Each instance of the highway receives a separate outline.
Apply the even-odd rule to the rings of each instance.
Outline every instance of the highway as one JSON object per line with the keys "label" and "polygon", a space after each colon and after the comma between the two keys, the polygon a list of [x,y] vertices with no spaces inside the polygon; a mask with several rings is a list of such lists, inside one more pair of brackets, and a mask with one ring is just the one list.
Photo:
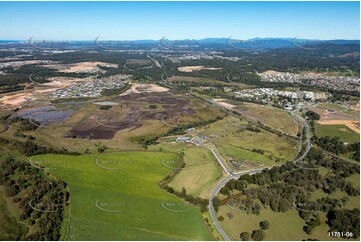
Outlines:
{"label": "highway", "polygon": [[158,63],[160,62],[148,55],[146,56],[153,61],[157,67],[161,68],[162,67],[160,63]]}

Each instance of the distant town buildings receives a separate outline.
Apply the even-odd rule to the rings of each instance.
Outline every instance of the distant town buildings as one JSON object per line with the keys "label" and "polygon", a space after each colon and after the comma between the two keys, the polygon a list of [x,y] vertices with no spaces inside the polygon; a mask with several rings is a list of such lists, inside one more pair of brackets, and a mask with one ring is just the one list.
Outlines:
{"label": "distant town buildings", "polygon": [[246,89],[239,91],[235,92],[236,97],[249,98],[261,99],[265,99],[271,97],[276,97],[276,96],[288,98],[302,100],[300,99],[313,101],[318,100],[324,100],[326,99],[331,95],[323,92],[296,91],[282,91],[271,88],[257,88],[255,89]]}
{"label": "distant town buildings", "polygon": [[296,74],[287,72],[267,71],[262,73],[257,73],[261,77],[261,81],[268,82],[280,82],[293,83],[297,83],[305,85],[311,85],[318,86],[335,90],[353,91],[360,92],[360,79],[355,77],[335,76],[328,76],[316,73],[312,73]]}
{"label": "distant town buildings", "polygon": [[39,64],[51,64],[56,62],[49,60],[25,60],[23,61],[16,61],[0,62],[0,69],[5,68],[12,68],[19,67],[24,65]]}
{"label": "distant town buildings", "polygon": [[190,60],[209,59],[207,60],[217,59],[233,61],[236,61],[244,58],[236,57],[232,57],[222,56],[222,52],[208,52],[210,53],[204,52],[189,52],[191,53],[173,54],[175,53],[169,54],[164,54],[160,56],[173,62],[174,63],[179,63],[182,61],[186,60]]}

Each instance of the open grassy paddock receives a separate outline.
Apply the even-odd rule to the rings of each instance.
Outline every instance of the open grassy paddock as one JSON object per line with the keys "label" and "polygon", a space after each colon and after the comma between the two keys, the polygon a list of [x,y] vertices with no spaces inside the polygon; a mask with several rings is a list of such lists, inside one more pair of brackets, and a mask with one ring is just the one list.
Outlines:
{"label": "open grassy paddock", "polygon": [[348,127],[345,125],[326,125],[316,124],[315,129],[316,127],[315,133],[318,137],[322,137],[326,136],[333,137],[340,137],[340,138],[343,142],[350,143],[355,143],[360,141],[360,135],[352,130]]}
{"label": "open grassy paddock", "polygon": [[196,197],[209,198],[211,191],[215,187],[217,183],[222,177],[221,167],[218,164],[211,152],[207,149],[190,144],[175,142],[167,144],[161,144],[149,147],[149,149],[159,150],[161,148],[166,151],[184,152],[184,159],[185,165],[184,169],[181,169],[178,173],[168,185],[177,191],[181,191],[184,187],[188,193]]}
{"label": "open grassy paddock", "polygon": [[175,154],[160,152],[125,152],[119,153],[96,155],[70,156],[62,155],[43,155],[31,157],[32,162],[43,162],[55,169],[49,170],[52,175],[67,182],[70,193],[69,212],[68,210],[70,224],[66,226],[70,229],[65,229],[64,239],[69,240],[213,240],[203,220],[199,209],[187,204],[182,200],[168,193],[160,188],[157,183],[168,173],[169,169],[161,165],[161,159],[168,160],[178,159]]}
{"label": "open grassy paddock", "polygon": [[[300,240],[315,239],[325,241],[332,240],[336,240],[340,241],[345,240],[353,240],[335,237],[331,237],[328,235],[329,227],[325,222],[327,221],[326,212],[320,211],[316,213],[320,215],[321,225],[315,227],[311,234],[309,235],[303,231],[303,226],[305,226],[305,222],[299,215],[298,210],[292,207],[285,212],[274,212],[269,206],[263,207],[258,199],[253,200],[262,206],[259,215],[248,213],[239,209],[235,206],[231,206],[228,204],[221,205],[217,213],[217,217],[224,216],[224,221],[220,221],[220,223],[232,240],[240,240],[240,234],[243,232],[248,232],[251,234],[253,230],[260,229],[260,222],[266,220],[270,222],[270,228],[264,231],[264,240],[278,241],[293,240],[302,241]],[[317,189],[310,193],[309,201],[315,202],[319,199],[328,197],[331,198],[340,199],[346,196],[348,199],[343,208],[348,209],[360,208],[359,202],[360,196],[350,196],[344,191],[342,191],[338,188],[332,195],[328,194],[319,189]],[[360,186],[360,174],[353,174],[345,180],[350,181],[354,187],[359,188]],[[241,193],[236,193],[231,195],[240,200],[246,199],[246,196]],[[323,166],[319,169],[320,174],[332,173],[333,172]],[[220,195],[221,200],[227,198],[224,196]],[[255,185],[250,186],[259,187]]]}
{"label": "open grassy paddock", "polygon": [[[232,240],[240,240],[240,233],[245,232],[253,233],[252,231],[259,228],[259,224],[261,221],[268,220],[270,224],[270,228],[266,230],[264,240],[277,241],[298,240],[298,241],[310,239],[315,239],[327,241],[330,240],[343,240],[347,241],[349,239],[335,238],[328,236],[328,226],[324,222],[328,218],[323,214],[319,214],[323,223],[321,226],[316,227],[311,235],[306,234],[302,229],[305,224],[304,220],[300,218],[296,209],[290,210],[284,213],[280,212],[274,212],[268,208],[261,210],[260,215],[248,214],[244,212],[236,212],[225,205],[220,207],[217,217],[222,216],[226,219],[220,223],[221,225]],[[228,212],[233,214],[233,218],[226,217]]]}
{"label": "open grassy paddock", "polygon": [[[260,132],[253,132],[245,129],[247,122],[240,120],[235,117],[229,116],[221,120],[213,123],[206,127],[201,128],[198,133],[209,137],[210,141],[216,145],[219,152],[228,162],[234,161],[234,162],[238,163],[234,165],[230,164],[231,167],[242,170],[243,169],[257,168],[265,166],[270,166],[276,164],[276,162],[285,162],[290,160],[295,156],[298,151],[299,144],[295,142],[278,136],[272,133],[263,130]],[[261,149],[263,154],[257,152],[253,149]]]}
{"label": "open grassy paddock", "polygon": [[232,101],[233,102],[227,101],[230,103],[238,107],[233,108],[242,114],[250,117],[265,124],[274,128],[279,129],[284,132],[292,135],[296,135],[298,131],[298,125],[291,117],[286,111],[276,108],[258,104],[252,103]]}

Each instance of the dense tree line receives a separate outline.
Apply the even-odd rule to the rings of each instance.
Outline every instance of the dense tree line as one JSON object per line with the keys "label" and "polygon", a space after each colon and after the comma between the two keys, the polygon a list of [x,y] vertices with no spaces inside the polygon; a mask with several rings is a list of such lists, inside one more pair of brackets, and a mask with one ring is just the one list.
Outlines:
{"label": "dense tree line", "polygon": [[165,190],[169,192],[171,194],[173,194],[178,197],[183,199],[187,202],[189,202],[189,203],[199,207],[201,212],[203,213],[207,211],[208,201],[208,199],[204,199],[199,197],[195,197],[190,194],[188,194],[187,195],[186,190],[183,186],[182,191],[175,191],[172,187],[166,186],[165,185]]}
{"label": "dense tree line", "polygon": [[23,141],[8,139],[1,137],[0,138],[0,144],[7,145],[12,148],[18,150],[23,154],[27,156],[28,156],[51,153],[54,154],[60,154],[75,155],[79,155],[81,154],[77,152],[69,151],[64,148],[60,149],[56,149],[49,147],[41,146],[39,145],[35,142],[31,140]]}
{"label": "dense tree line", "polygon": [[7,123],[11,124],[15,123],[19,123],[18,131],[30,131],[35,130],[40,126],[40,122],[36,121],[37,120],[31,121],[28,119],[23,118],[18,116],[19,117],[11,118],[10,121]]}
{"label": "dense tree line", "polygon": [[[43,171],[35,168],[27,162],[16,160],[10,156],[1,162],[0,171],[0,185],[4,185],[5,189],[5,193],[7,197],[11,197],[13,202],[16,203],[18,208],[21,212],[20,221],[29,228],[29,232],[23,235],[28,240],[59,240],[60,236],[60,229],[64,214],[64,210],[70,195],[66,189],[66,183],[60,180],[55,180],[45,175]],[[44,211],[52,211],[50,212],[42,212]]]}
{"label": "dense tree line", "polygon": [[315,112],[311,111],[307,111],[305,114],[305,116],[306,116],[308,120],[318,120],[320,119],[320,115]]}
{"label": "dense tree line", "polygon": [[[360,216],[359,218],[360,210],[358,209],[349,210],[347,209],[343,209],[341,210],[335,210],[328,212],[327,217],[328,218],[327,222],[330,228],[331,233],[332,232],[343,232],[343,236],[342,234],[341,237],[346,238],[350,238],[357,239],[360,235]],[[351,233],[352,233],[352,236],[347,236],[346,232]]]}
{"label": "dense tree line", "polygon": [[320,147],[325,150],[336,154],[336,155],[349,153],[353,151],[353,158],[358,161],[359,161],[360,151],[360,144],[359,142],[351,144],[346,144],[338,137],[328,137],[330,136],[321,137],[313,136],[311,140]]}

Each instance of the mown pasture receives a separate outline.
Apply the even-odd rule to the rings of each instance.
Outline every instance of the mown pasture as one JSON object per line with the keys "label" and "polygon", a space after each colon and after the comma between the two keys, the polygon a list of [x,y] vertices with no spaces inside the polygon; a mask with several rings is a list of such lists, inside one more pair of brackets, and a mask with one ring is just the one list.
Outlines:
{"label": "mown pasture", "polygon": [[340,137],[340,138],[343,142],[350,143],[355,143],[360,141],[360,135],[352,130],[348,127],[345,125],[324,125],[316,124],[315,129],[316,127],[315,134],[316,136],[321,137],[329,136],[330,137]]}
{"label": "mown pasture", "polygon": [[188,205],[182,200],[166,192],[159,187],[158,182],[169,173],[169,169],[161,165],[161,160],[173,160],[178,159],[177,154],[160,152],[136,152],[123,152],[108,154],[98,154],[77,156],[55,155],[50,154],[35,156],[30,159],[38,164],[47,164],[43,167],[56,168],[47,170],[52,175],[66,182],[70,193],[69,209],[64,224],[67,228],[61,230],[64,231],[63,238],[67,240],[213,240],[209,232],[198,208]]}
{"label": "mown pasture", "polygon": [[[178,173],[168,185],[177,191],[181,191],[184,187],[188,193],[196,197],[209,198],[210,194],[212,190],[216,185],[219,180],[222,176],[221,168],[211,152],[207,149],[190,144],[185,144],[177,142],[172,142],[167,144],[164,143],[153,146],[150,146],[150,149],[159,150],[160,148],[164,151],[169,151],[184,152],[184,160],[185,166],[182,170],[181,168]],[[163,165],[168,166],[167,163]]]}

